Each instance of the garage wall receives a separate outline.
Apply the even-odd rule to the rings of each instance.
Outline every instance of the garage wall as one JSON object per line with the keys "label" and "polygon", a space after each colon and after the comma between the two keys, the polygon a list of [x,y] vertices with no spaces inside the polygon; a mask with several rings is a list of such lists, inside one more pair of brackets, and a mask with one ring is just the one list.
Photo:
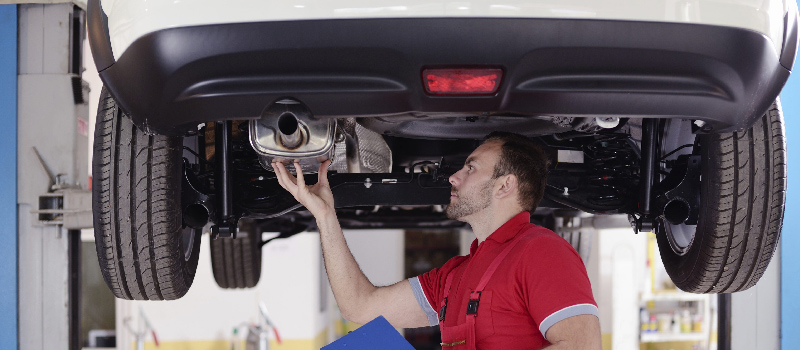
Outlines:
{"label": "garage wall", "polygon": [[318,233],[306,232],[284,240],[275,240],[263,248],[261,280],[255,291],[257,297],[264,301],[283,337],[287,339],[315,339],[327,326],[327,314],[329,307],[327,300],[327,279],[322,264],[322,257]]}
{"label": "garage wall", "polygon": [[375,286],[384,286],[393,284],[402,279],[404,274],[404,255],[405,243],[403,230],[346,230],[345,236],[349,246],[356,260],[364,273]]}

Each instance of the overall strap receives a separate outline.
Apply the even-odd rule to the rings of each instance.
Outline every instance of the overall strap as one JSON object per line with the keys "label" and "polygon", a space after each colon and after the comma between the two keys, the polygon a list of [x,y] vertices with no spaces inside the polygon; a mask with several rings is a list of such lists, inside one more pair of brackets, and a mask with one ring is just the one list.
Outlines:
{"label": "overall strap", "polygon": [[479,303],[482,292],[488,282],[491,278],[495,271],[514,247],[516,246],[523,234],[519,234],[492,262],[482,277],[475,291],[471,292],[467,308],[467,316],[472,315],[473,317],[466,317],[467,331],[467,337],[466,342],[467,346],[467,350],[476,350],[477,343],[476,338],[476,320]]}
{"label": "overall strap", "polygon": [[520,234],[494,259],[488,268],[485,272],[476,288],[479,291],[483,290],[495,271],[518,242],[523,235]]}
{"label": "overall strap", "polygon": [[444,296],[446,299],[449,295],[450,290],[453,278],[457,271],[457,269],[453,269],[447,277],[444,289]]}
{"label": "overall strap", "polygon": [[475,290],[471,292],[467,308],[467,315],[477,316],[477,312],[479,304],[481,293],[496,270],[513,248],[516,246],[523,234],[519,234],[516,238],[508,244],[500,254],[498,254],[489,266],[481,278]]}
{"label": "overall strap", "polygon": [[452,283],[452,281],[457,269],[451,271],[446,280],[444,291],[444,297],[440,303],[439,315],[439,319],[440,325],[444,321],[447,307],[447,303]]}

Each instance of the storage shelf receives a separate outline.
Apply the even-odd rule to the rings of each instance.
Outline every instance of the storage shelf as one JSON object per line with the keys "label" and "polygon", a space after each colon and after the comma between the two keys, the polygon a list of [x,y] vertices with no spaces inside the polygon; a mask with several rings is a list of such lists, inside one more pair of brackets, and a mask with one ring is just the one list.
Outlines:
{"label": "storage shelf", "polygon": [[705,333],[641,333],[641,342],[645,343],[664,342],[671,342],[675,341],[679,342],[684,341],[703,341],[707,340]]}

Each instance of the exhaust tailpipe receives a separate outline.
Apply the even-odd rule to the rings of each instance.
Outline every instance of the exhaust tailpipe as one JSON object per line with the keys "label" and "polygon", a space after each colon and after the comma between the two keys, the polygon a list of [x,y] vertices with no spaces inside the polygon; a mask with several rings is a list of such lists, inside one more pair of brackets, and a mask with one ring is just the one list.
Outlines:
{"label": "exhaust tailpipe", "polygon": [[288,149],[296,149],[302,144],[303,136],[300,130],[300,126],[297,118],[294,114],[287,112],[278,117],[278,132],[279,130],[278,138],[283,146]]}

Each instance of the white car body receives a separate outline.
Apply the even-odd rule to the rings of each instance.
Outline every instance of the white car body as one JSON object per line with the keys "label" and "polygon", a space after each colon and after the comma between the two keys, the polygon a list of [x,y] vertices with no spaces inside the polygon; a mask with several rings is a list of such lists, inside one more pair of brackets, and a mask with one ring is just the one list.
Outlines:
{"label": "white car body", "polygon": [[686,23],[743,28],[763,34],[771,40],[776,54],[780,54],[783,41],[785,17],[791,6],[797,7],[795,0],[660,0],[644,2],[634,0],[620,1],[613,0],[527,1],[499,0],[457,1],[406,0],[401,2],[385,0],[342,0],[336,1],[310,0],[265,1],[249,0],[232,0],[221,2],[214,0],[101,0],[101,6],[108,18],[108,28],[114,56],[117,60],[135,40],[149,33],[169,28],[228,23],[337,19],[378,18],[554,18],[616,20]]}

